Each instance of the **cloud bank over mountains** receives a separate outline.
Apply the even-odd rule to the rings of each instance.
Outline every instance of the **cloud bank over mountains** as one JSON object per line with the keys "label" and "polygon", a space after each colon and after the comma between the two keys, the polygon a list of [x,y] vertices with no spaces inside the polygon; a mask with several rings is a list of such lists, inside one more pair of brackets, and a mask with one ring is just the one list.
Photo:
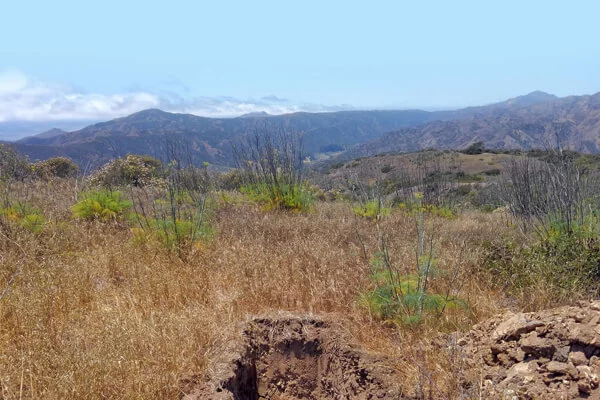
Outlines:
{"label": "cloud bank over mountains", "polygon": [[296,104],[290,100],[271,95],[258,98],[242,99],[224,96],[214,97],[182,95],[175,91],[160,90],[156,91],[138,89],[122,93],[109,94],[87,93],[67,85],[39,81],[31,78],[19,71],[0,72],[0,122],[19,121],[57,121],[80,120],[105,120],[128,115],[141,110],[151,108],[159,108],[166,111],[186,113],[210,117],[233,117],[248,113],[265,111],[271,114],[281,114],[300,111],[315,112],[347,110],[353,108],[347,105],[327,106],[315,104]]}

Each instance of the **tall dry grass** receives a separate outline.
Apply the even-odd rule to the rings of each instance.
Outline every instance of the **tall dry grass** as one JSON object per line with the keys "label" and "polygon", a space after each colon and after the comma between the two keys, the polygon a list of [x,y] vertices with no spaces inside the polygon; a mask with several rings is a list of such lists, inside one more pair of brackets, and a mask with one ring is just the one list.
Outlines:
{"label": "tall dry grass", "polygon": [[[74,202],[75,188],[71,180],[36,184],[28,199],[42,209],[48,220],[43,233],[37,234],[17,229],[0,232],[0,291],[17,270],[18,274],[0,303],[0,398],[90,399],[105,398],[148,399],[181,397],[179,380],[202,375],[211,361],[238,333],[240,324],[255,315],[280,311],[318,314],[339,320],[365,348],[390,354],[406,377],[406,389],[441,398],[457,394],[456,365],[450,355],[442,354],[434,339],[451,329],[465,329],[472,323],[498,311],[499,294],[488,288],[485,275],[475,275],[482,257],[480,242],[496,236],[502,224],[496,215],[466,214],[454,220],[435,220],[439,267],[457,272],[461,283],[460,295],[470,303],[469,311],[446,312],[441,320],[410,328],[392,327],[377,320],[358,304],[358,296],[370,287],[369,274],[370,266],[363,256],[377,251],[378,235],[374,222],[355,218],[348,203],[319,203],[309,214],[265,213],[252,204],[232,203],[222,205],[213,222],[217,232],[214,240],[197,247],[183,259],[154,242],[136,243],[128,226],[71,220],[69,208]],[[394,213],[380,222],[380,230],[386,234],[393,261],[408,271],[415,268],[416,228],[414,218],[402,213]]]}

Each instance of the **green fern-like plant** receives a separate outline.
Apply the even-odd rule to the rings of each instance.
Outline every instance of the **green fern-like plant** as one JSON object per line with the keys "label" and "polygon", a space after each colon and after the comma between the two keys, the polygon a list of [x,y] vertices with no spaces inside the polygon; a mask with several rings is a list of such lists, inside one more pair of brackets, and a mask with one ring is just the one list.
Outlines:
{"label": "green fern-like plant", "polygon": [[381,219],[383,217],[390,215],[392,208],[383,206],[379,200],[371,200],[353,208],[354,213],[359,216],[370,219],[375,220]]}
{"label": "green fern-like plant", "polygon": [[5,208],[0,208],[0,216],[6,218],[9,222],[17,224],[27,230],[35,233],[39,233],[43,230],[45,223],[45,219],[41,211],[23,202],[17,202]]}
{"label": "green fern-like plant", "polygon": [[207,220],[177,219],[174,221],[167,218],[163,219],[157,218],[145,218],[140,215],[131,215],[130,219],[141,224],[142,228],[137,228],[134,232],[134,237],[138,240],[141,233],[152,234],[167,248],[174,250],[181,248],[186,244],[190,244],[202,240],[210,239],[213,235],[213,228]]}
{"label": "green fern-like plant", "polygon": [[251,200],[263,205],[264,209],[268,211],[277,209],[298,212],[309,210],[314,201],[313,195],[304,185],[300,184],[289,185],[287,184],[281,184],[277,186],[264,183],[257,183],[243,186],[240,191],[247,195]]}
{"label": "green fern-like plant", "polygon": [[423,314],[429,314],[440,315],[445,309],[458,308],[468,308],[468,304],[464,300],[454,296],[442,295],[435,293],[423,291],[419,286],[419,277],[415,275],[399,275],[386,265],[384,252],[377,252],[371,260],[372,268],[370,278],[375,288],[361,295],[358,302],[377,318],[386,321],[399,322],[405,324],[420,323]]}
{"label": "green fern-like plant", "polygon": [[117,191],[106,191],[93,191],[81,194],[82,200],[75,204],[71,209],[74,218],[86,220],[114,221],[122,217],[124,213],[131,207],[132,203],[124,198],[121,192]]}

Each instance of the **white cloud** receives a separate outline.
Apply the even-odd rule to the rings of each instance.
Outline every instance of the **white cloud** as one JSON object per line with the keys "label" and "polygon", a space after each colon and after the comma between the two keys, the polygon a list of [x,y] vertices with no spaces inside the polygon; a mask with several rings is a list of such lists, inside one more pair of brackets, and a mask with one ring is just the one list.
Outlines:
{"label": "white cloud", "polygon": [[265,111],[271,114],[280,114],[301,111],[332,111],[351,108],[347,106],[336,106],[330,107],[313,104],[294,104],[289,100],[271,95],[256,99],[239,99],[231,97],[189,97],[188,93],[183,97],[175,92],[161,91],[155,92],[138,89],[125,93],[110,94],[84,93],[67,85],[36,81],[17,71],[8,71],[0,74],[0,121],[52,121],[83,120],[104,120],[127,115],[147,108],[159,108],[166,111],[188,113],[202,116],[217,117],[230,117],[248,113]]}
{"label": "white cloud", "polygon": [[111,118],[132,113],[141,109],[159,106],[160,102],[158,97],[149,93],[137,92],[110,95],[81,93],[65,85],[50,84],[33,80],[18,71],[11,71],[0,75],[0,121],[19,120],[24,121],[61,120],[93,120]]}

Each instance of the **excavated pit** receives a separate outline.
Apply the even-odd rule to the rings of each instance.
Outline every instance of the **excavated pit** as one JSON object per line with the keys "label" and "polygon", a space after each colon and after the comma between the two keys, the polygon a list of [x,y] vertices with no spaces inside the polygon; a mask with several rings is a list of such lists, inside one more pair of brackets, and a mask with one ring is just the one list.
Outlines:
{"label": "excavated pit", "polygon": [[243,332],[243,343],[228,359],[213,368],[214,372],[206,381],[184,391],[184,399],[237,400],[257,400],[261,399],[282,400],[309,399],[404,399],[398,386],[401,378],[384,357],[373,355],[350,346],[341,328],[324,321],[312,318],[287,317],[283,318],[262,318],[253,320]]}

